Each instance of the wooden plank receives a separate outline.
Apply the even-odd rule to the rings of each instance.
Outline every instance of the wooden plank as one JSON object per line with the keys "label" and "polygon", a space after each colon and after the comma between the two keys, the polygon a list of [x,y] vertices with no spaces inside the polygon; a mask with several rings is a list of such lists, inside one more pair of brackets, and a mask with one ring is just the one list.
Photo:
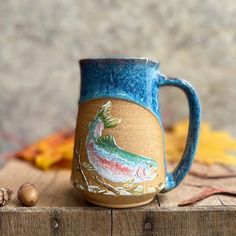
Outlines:
{"label": "wooden plank", "polygon": [[[232,197],[223,195],[218,195],[219,198],[223,205],[228,206],[236,206],[236,197]],[[236,188],[236,178],[230,178],[225,181],[222,181],[222,180],[218,183],[220,187],[228,188],[233,189],[235,190]]]}
{"label": "wooden plank", "polygon": [[70,170],[58,170],[42,171],[38,169],[33,167],[27,163],[18,160],[14,160],[7,163],[4,169],[0,170],[0,185],[1,187],[5,186],[13,190],[14,192],[12,196],[12,200],[4,207],[10,207],[22,206],[19,202],[17,198],[17,191],[20,185],[27,182],[34,184],[39,192],[39,198],[37,206],[42,207],[57,207],[76,206],[74,207],[83,206],[90,206],[90,204],[83,200],[76,190],[73,187],[70,182]]}
{"label": "wooden plank", "polygon": [[[201,190],[197,185],[207,185],[236,188],[236,183],[235,178],[220,179],[218,180],[197,178],[189,175],[178,188],[168,193],[160,195],[151,203],[145,206],[131,209],[118,210],[114,209],[112,210],[92,205],[86,202],[70,183],[70,170],[59,170],[41,171],[27,163],[17,160],[12,160],[6,164],[5,168],[0,170],[0,186],[8,187],[14,190],[13,199],[5,206],[0,209],[0,235],[37,235],[128,235],[228,235],[236,235],[236,203],[234,198],[218,195],[204,200],[191,207],[176,207],[179,202],[194,195]],[[29,208],[21,207],[16,197],[16,193],[19,186],[26,182],[34,183],[39,191],[40,197],[36,207]],[[211,167],[204,167],[206,171],[212,171]],[[214,171],[220,171],[220,167],[215,167]]]}
{"label": "wooden plank", "polygon": [[0,234],[6,236],[24,236],[61,235],[71,235],[69,236],[78,235],[100,235],[102,236],[111,235],[111,211],[107,209],[97,208],[62,208],[58,209],[54,208],[44,208],[40,209],[36,208],[18,208],[17,209],[13,208],[12,209],[6,208],[0,210]]}
{"label": "wooden plank", "polygon": [[[88,207],[92,205],[82,199],[78,192],[74,189],[70,183],[70,170],[56,170],[42,171],[25,162],[17,160],[13,160],[8,162],[4,168],[0,170],[0,187],[8,187],[14,191],[12,199],[6,207],[10,207],[21,206],[16,197],[17,190],[22,183],[29,182],[35,184],[39,192],[40,196],[37,206],[40,207],[62,207],[68,206],[73,207],[84,206]],[[197,185],[236,188],[236,178],[217,179],[203,179],[188,175],[184,180],[182,184],[172,191],[158,196],[157,200],[152,203],[153,206],[159,207],[158,203],[162,207],[176,207],[179,202],[196,194],[202,190]],[[218,196],[213,196],[203,200],[193,206],[214,206],[227,205],[229,206],[236,205],[236,198],[227,196],[217,195]],[[212,166],[208,167],[194,164],[197,167],[210,173],[223,173],[226,168],[219,166]],[[188,186],[190,185],[195,185],[197,186]]]}
{"label": "wooden plank", "polygon": [[[178,187],[171,191],[163,194],[159,194],[158,196],[159,202],[161,207],[169,207],[167,208],[179,206],[177,205],[184,200],[189,198],[197,194],[201,191],[203,190],[198,187],[197,187],[200,183],[199,184],[199,179],[190,175],[187,175],[183,181]],[[205,199],[201,201],[194,204],[193,206],[222,206],[222,202],[219,200],[218,196],[212,196],[210,197]],[[207,184],[205,180],[200,179],[201,184],[203,185]]]}
{"label": "wooden plank", "polygon": [[226,175],[230,173],[234,173],[234,175],[236,171],[236,167],[232,167],[219,165],[214,164],[212,165],[205,165],[197,163],[194,163],[191,168],[190,173],[192,172],[193,174],[197,172],[203,173],[207,175],[209,177],[213,177],[217,175]]}
{"label": "wooden plank", "polygon": [[202,207],[196,208],[188,207],[188,209],[184,208],[179,208],[165,209],[161,208],[158,210],[151,210],[147,211],[143,209],[139,209],[113,210],[112,212],[113,220],[112,235],[130,235],[128,236],[137,235],[151,235],[166,236],[171,235],[192,236],[205,235],[203,236],[213,235],[230,236],[236,235],[236,208],[220,207]]}
{"label": "wooden plank", "polygon": [[3,169],[0,170],[0,186],[3,187],[7,187],[15,192],[13,193],[12,198],[12,200],[7,204],[7,208],[8,207],[22,206],[19,202],[16,197],[17,195],[18,188],[23,184],[27,182],[34,183],[34,179],[35,181],[42,173],[43,172],[37,169],[34,169],[28,164],[22,161],[17,160],[13,160],[8,162]]}
{"label": "wooden plank", "polygon": [[[192,176],[188,176],[184,182],[184,184],[198,185],[215,187],[219,187],[231,189],[236,189],[236,177],[224,178],[197,178]],[[234,173],[236,172],[236,168],[234,167],[227,167],[218,165],[206,166],[198,164],[194,164],[195,169],[196,169],[196,165],[198,170],[202,172],[209,173],[208,175],[210,176],[223,175],[229,173],[229,172]],[[222,195],[218,194],[215,198],[217,197],[222,204],[226,206],[236,206],[236,198],[234,197]],[[213,197],[210,197],[209,200],[212,200]],[[205,200],[204,200],[200,203],[203,204]]]}
{"label": "wooden plank", "polygon": [[[177,207],[179,203],[186,199],[190,198],[190,197],[195,195],[201,191],[199,188],[195,187],[187,186],[183,184],[180,185],[180,186],[173,190],[167,193],[161,194],[158,195],[159,202],[161,207],[165,207],[169,208],[173,207]],[[201,201],[194,204],[193,206],[199,207],[197,206],[221,206],[222,204],[220,200],[219,200],[217,196],[212,196],[210,197],[205,199]]]}
{"label": "wooden plank", "polygon": [[[25,162],[17,160],[14,160],[7,163],[4,169],[0,169],[0,186],[4,186],[8,187],[14,191],[14,193],[12,196],[12,200],[3,208],[10,208],[18,206],[22,206],[17,199],[17,191],[20,185],[26,182],[34,184],[39,192],[39,199],[36,207],[89,207],[94,205],[89,203],[84,200],[76,189],[71,185],[70,180],[70,170],[55,170],[43,171],[36,168]],[[158,207],[158,202],[156,198],[151,204],[152,204]]]}
{"label": "wooden plank", "polygon": [[[20,185],[26,182],[34,183],[39,192],[40,196],[37,206],[41,207],[80,206],[90,206],[92,205],[83,200],[76,190],[72,186],[70,183],[70,170],[58,170],[42,171],[25,162],[17,160],[13,160],[8,162],[4,169],[0,169],[0,186],[4,186],[14,190],[15,193],[13,194],[12,199],[6,207],[11,207],[20,206],[20,205],[16,197],[16,193]],[[176,207],[179,202],[196,194],[202,190],[196,186],[200,185],[222,187],[236,188],[236,183],[235,178],[219,179],[202,179],[188,175],[180,186],[170,192],[158,196],[158,201],[152,202],[157,207],[159,202],[161,207]],[[219,206],[223,204],[226,205],[236,205],[236,198],[227,196],[217,195],[208,198],[194,205],[197,206],[212,206],[216,205]],[[204,166],[202,167],[205,171],[212,172],[220,172],[220,168],[224,172],[224,167],[214,166],[210,167]],[[202,168],[201,167],[198,163],[198,168]],[[187,186],[189,185],[197,185],[195,186]]]}
{"label": "wooden plank", "polygon": [[[230,178],[199,178],[191,175],[187,175],[182,184],[181,184],[175,189],[169,192],[164,194],[158,195],[159,202],[161,207],[173,207],[177,206],[180,202],[193,196],[202,191],[203,189],[198,186],[224,187],[225,188],[236,189],[236,177]],[[192,206],[198,207],[201,206],[220,206],[225,205],[232,206],[236,206],[236,198],[228,196],[220,195],[215,195],[198,202]],[[202,164],[194,163],[192,169],[198,172],[205,173],[209,176],[215,176],[220,174],[222,175],[230,172],[235,173],[236,169],[231,167],[230,168],[222,166],[216,165],[207,166]],[[169,164],[169,168],[173,169],[173,164]]]}
{"label": "wooden plank", "polygon": [[[58,170],[42,171],[33,167],[29,164],[18,160],[14,160],[7,163],[7,164],[4,168],[0,170],[0,186],[6,186],[15,191],[14,192],[12,199],[8,204],[0,209],[0,235],[10,235],[61,235],[111,235],[111,210],[91,205],[81,198],[77,191],[72,186],[70,183],[70,170]],[[17,190],[21,184],[26,182],[33,183],[37,187],[40,196],[36,207],[28,208],[22,206],[17,199]],[[66,206],[71,206],[71,209],[63,208]]]}
{"label": "wooden plank", "polygon": [[[236,177],[232,178],[212,179],[202,179],[189,176],[184,182],[187,186],[190,185],[208,186],[215,187],[219,187],[231,189],[236,189]],[[221,203],[221,204],[231,206],[236,206],[236,198],[234,197],[218,194],[214,196],[216,197],[214,198],[218,198]],[[213,203],[213,197],[210,197],[200,202],[196,205],[203,205],[206,200],[209,199],[210,202],[207,202],[208,205],[213,205],[210,203]],[[198,187],[195,188],[200,192],[202,189]]]}

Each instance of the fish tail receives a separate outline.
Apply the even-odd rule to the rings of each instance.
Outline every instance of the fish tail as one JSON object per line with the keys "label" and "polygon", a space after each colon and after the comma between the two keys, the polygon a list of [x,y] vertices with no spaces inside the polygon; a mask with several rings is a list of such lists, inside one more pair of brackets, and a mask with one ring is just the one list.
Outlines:
{"label": "fish tail", "polygon": [[112,103],[113,102],[109,101],[101,107],[98,112],[96,117],[97,117],[101,118],[105,126],[105,128],[111,128],[117,126],[121,121],[121,119],[116,118],[111,115],[111,109]]}

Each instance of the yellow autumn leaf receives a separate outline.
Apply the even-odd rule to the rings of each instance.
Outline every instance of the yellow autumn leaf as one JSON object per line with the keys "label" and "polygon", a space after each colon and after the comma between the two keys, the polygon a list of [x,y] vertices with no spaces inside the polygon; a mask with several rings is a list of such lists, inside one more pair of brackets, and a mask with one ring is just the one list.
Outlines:
{"label": "yellow autumn leaf", "polygon": [[[200,163],[206,164],[208,165],[213,164],[232,165],[236,166],[236,140],[228,133],[224,131],[215,131],[211,128],[209,124],[202,122],[201,127],[199,140],[198,151],[197,149],[195,160]],[[188,127],[188,121],[182,121],[177,123],[176,123],[171,131],[166,132],[166,152],[167,160],[174,162],[179,161],[184,151],[185,146],[186,142]]]}

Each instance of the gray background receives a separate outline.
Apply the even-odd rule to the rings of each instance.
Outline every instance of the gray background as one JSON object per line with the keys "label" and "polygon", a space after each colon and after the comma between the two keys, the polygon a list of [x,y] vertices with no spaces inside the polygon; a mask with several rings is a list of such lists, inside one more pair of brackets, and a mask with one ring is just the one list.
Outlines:
{"label": "gray background", "polygon": [[[185,78],[195,87],[201,97],[203,112],[203,119],[211,123],[215,128],[228,130],[236,137],[236,115],[235,108],[236,94],[235,90],[236,82],[236,5],[235,0],[184,0],[147,1],[139,0],[120,1],[99,0],[95,1],[69,0],[42,0],[38,1],[24,0],[0,0],[0,153],[16,149],[20,147],[19,143],[29,143],[58,129],[74,127],[79,93],[79,69],[77,63],[78,59],[86,57],[132,56],[137,57],[147,57],[161,62],[161,69],[164,74]],[[161,93],[161,103],[166,126],[188,115],[185,98],[182,94],[174,89],[164,89]]]}

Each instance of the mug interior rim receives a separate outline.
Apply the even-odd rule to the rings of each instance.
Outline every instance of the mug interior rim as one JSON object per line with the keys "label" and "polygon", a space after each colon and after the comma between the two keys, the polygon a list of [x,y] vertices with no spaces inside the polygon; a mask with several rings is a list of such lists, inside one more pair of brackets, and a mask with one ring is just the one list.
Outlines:
{"label": "mug interior rim", "polygon": [[135,63],[148,64],[152,64],[156,66],[159,66],[159,61],[156,61],[148,58],[130,57],[111,57],[105,57],[103,58],[83,58],[79,60],[79,63],[83,63],[98,62],[104,63],[109,62],[126,63]]}

